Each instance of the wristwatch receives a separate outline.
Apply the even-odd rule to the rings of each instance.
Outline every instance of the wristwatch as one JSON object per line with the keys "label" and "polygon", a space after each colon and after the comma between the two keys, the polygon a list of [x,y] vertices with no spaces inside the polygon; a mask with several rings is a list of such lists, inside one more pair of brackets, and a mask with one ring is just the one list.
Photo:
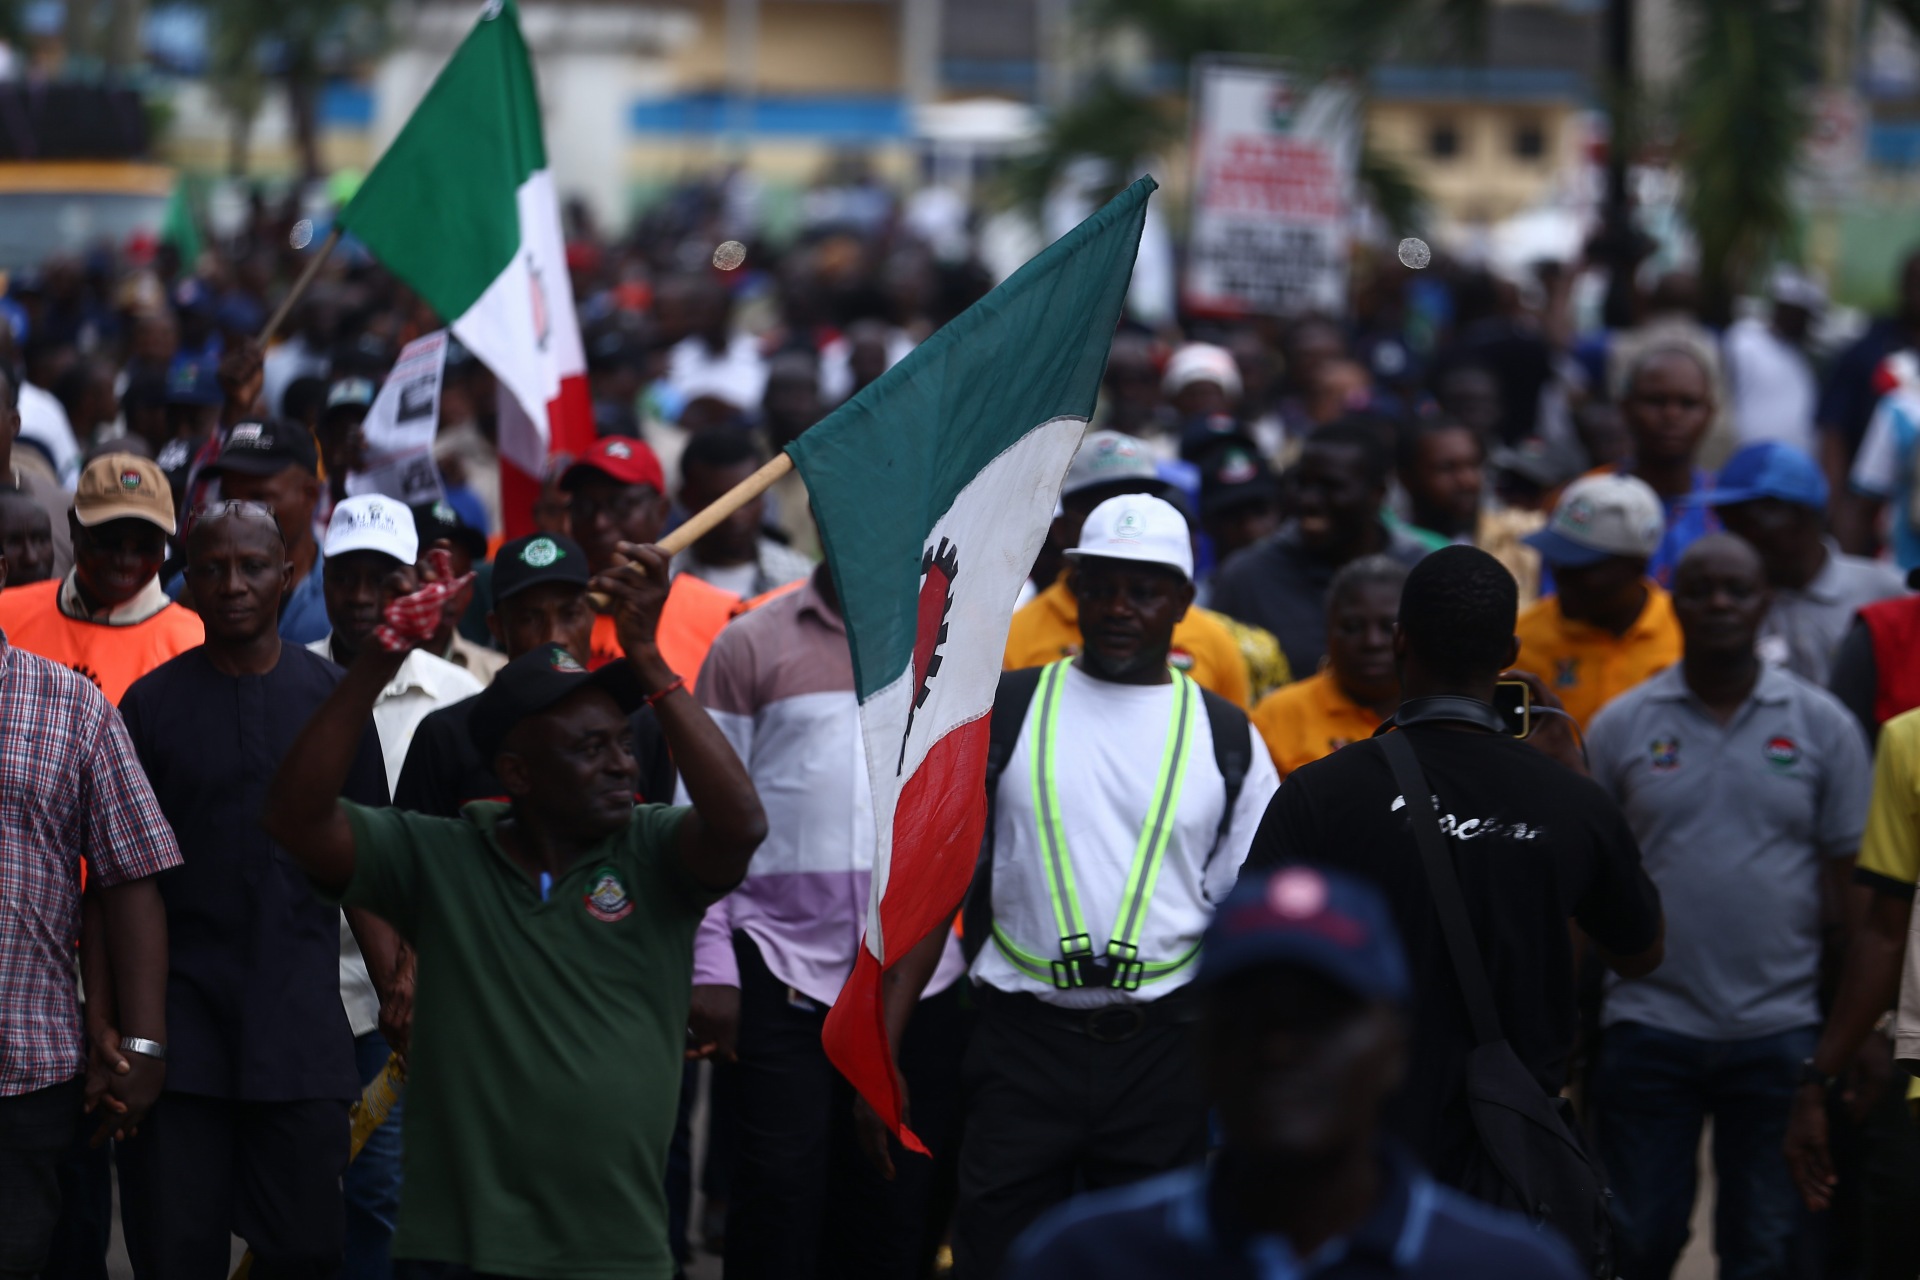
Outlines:
{"label": "wristwatch", "polygon": [[165,1045],[153,1040],[125,1035],[119,1042],[119,1047],[123,1052],[139,1054],[163,1062],[166,1056]]}
{"label": "wristwatch", "polygon": [[1815,1085],[1824,1093],[1831,1092],[1840,1082],[1840,1077],[1820,1072],[1816,1067],[1813,1059],[1809,1058],[1803,1061],[1797,1086]]}

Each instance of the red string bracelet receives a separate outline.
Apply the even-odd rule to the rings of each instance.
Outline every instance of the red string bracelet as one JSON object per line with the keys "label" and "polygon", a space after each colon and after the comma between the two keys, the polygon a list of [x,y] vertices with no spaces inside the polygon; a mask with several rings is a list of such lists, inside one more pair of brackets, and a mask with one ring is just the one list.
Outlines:
{"label": "red string bracelet", "polygon": [[684,676],[676,675],[672,682],[644,699],[643,707],[652,708],[663,699],[677,690],[685,688],[686,680]]}

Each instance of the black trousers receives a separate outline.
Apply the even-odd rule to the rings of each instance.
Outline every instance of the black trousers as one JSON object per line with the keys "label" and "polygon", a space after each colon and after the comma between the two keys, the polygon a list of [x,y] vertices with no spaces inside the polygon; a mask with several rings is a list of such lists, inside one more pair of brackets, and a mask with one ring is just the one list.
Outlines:
{"label": "black trousers", "polygon": [[349,1103],[344,1100],[248,1102],[166,1092],[147,1118],[137,1137],[121,1146],[120,1172],[129,1221],[127,1235],[131,1252],[137,1239],[142,1256],[132,1259],[140,1280],[224,1280],[228,1270],[231,1234],[241,1237],[254,1253],[253,1280],[328,1280],[340,1271],[344,1236],[344,1205],[340,1184],[350,1148]]}
{"label": "black trousers", "polygon": [[963,1071],[964,1133],[960,1153],[958,1210],[954,1235],[955,1275],[961,1280],[994,1280],[1015,1240],[1037,1217],[1077,1192],[1125,1184],[1198,1161],[1206,1151],[1206,1110],[1193,1052],[1191,1018],[1197,1002],[1178,992],[1133,1015],[1113,1009],[1094,1021],[1025,996],[978,988],[984,1000]]}
{"label": "black trousers", "polygon": [[[726,1232],[725,1274],[728,1280],[907,1280],[919,1274],[935,1179],[935,1162],[894,1149],[895,1180],[889,1183],[872,1168],[858,1148],[853,1117],[854,1092],[828,1061],[820,1041],[827,1008],[795,994],[769,971],[756,946],[745,934],[735,934],[742,993],[734,1163]],[[916,1070],[916,1043],[938,1038],[946,1012],[937,996],[917,1011],[901,1053],[916,1131],[932,1145],[953,1125],[954,1084],[942,1085],[938,1071]]]}
{"label": "black trousers", "polygon": [[77,1076],[71,1080],[22,1094],[0,1097],[0,1280],[33,1280],[46,1263],[61,1204],[59,1165],[73,1138],[81,1114],[83,1079]]}

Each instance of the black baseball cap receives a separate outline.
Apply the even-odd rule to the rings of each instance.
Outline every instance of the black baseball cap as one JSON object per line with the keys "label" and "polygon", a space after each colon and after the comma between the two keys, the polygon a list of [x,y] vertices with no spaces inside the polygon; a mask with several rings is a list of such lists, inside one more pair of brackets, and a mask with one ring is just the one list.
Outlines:
{"label": "black baseball cap", "polygon": [[568,537],[544,533],[527,536],[504,544],[495,556],[491,585],[494,606],[526,589],[549,582],[567,583],[585,590],[591,577],[586,554],[577,542]]}
{"label": "black baseball cap", "polygon": [[244,422],[233,427],[211,469],[215,471],[260,476],[275,475],[295,465],[315,475],[318,471],[317,448],[312,434],[304,425],[282,421]]}
{"label": "black baseball cap", "polygon": [[475,561],[486,559],[487,539],[485,534],[464,521],[454,507],[443,498],[433,502],[418,504],[410,508],[421,548],[425,548],[443,539],[462,549]]}
{"label": "black baseball cap", "polygon": [[599,688],[612,696],[624,714],[638,710],[646,695],[627,662],[615,662],[591,673],[563,646],[547,643],[508,662],[477,697],[469,722],[469,736],[485,762],[492,763],[507,735],[524,720],[545,711],[586,688]]}

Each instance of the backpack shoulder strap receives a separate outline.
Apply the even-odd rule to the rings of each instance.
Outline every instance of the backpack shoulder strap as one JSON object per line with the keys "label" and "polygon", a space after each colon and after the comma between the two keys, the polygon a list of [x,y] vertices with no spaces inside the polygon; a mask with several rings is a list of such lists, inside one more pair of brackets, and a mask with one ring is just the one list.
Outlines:
{"label": "backpack shoulder strap", "polygon": [[1504,1039],[1483,963],[1460,888],[1457,874],[1434,810],[1431,790],[1407,735],[1395,730],[1373,740],[1380,744],[1407,809],[1414,837],[1424,865],[1432,900],[1471,1022],[1476,1044],[1487,1045]]}
{"label": "backpack shoulder strap", "polygon": [[1002,673],[991,710],[985,780],[987,815],[974,875],[962,912],[962,951],[971,964],[992,931],[991,905],[997,785],[1018,745],[1019,736],[1045,667],[1033,667]]}
{"label": "backpack shoulder strap", "polygon": [[1229,831],[1234,813],[1252,762],[1251,730],[1248,718],[1242,709],[1222,696],[1200,688],[1210,727],[1214,760],[1225,785],[1225,802],[1212,845],[1203,864],[1203,876]]}

